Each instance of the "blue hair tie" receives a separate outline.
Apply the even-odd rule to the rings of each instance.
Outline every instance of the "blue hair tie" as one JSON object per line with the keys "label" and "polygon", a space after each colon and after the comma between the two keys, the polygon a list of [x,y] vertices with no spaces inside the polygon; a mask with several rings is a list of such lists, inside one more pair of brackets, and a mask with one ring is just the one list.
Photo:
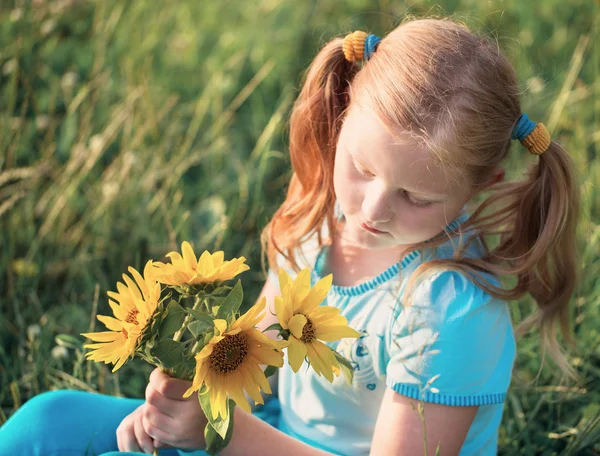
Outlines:
{"label": "blue hair tie", "polygon": [[512,140],[517,139],[521,140],[528,136],[533,130],[536,126],[536,123],[529,119],[528,114],[522,114],[514,128],[512,132]]}
{"label": "blue hair tie", "polygon": [[363,57],[363,61],[368,61],[376,50],[378,45],[381,40],[381,38],[375,35],[371,34],[366,37],[364,46]]}

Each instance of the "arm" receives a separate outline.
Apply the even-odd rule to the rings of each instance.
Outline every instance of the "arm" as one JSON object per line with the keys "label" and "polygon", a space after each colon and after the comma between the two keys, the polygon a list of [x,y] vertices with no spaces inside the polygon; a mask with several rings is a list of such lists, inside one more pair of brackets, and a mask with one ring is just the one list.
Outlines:
{"label": "arm", "polygon": [[223,456],[245,456],[249,454],[260,454],[264,456],[279,456],[283,454],[287,456],[327,456],[332,454],[315,448],[314,448],[274,428],[253,415],[247,413],[236,406],[234,418],[234,430],[231,442],[220,454]]}
{"label": "arm", "polygon": [[371,455],[425,455],[425,435],[427,444],[427,455],[434,455],[439,442],[441,456],[454,455],[458,455],[478,408],[477,406],[466,407],[440,405],[432,403],[423,403],[425,420],[422,420],[417,410],[419,401],[399,394],[387,387],[383,398],[376,425],[371,450]]}

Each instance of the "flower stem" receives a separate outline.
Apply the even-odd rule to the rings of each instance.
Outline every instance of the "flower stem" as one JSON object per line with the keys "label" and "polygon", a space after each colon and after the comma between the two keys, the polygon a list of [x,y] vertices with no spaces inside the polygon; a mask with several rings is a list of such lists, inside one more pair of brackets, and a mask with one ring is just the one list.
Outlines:
{"label": "flower stem", "polygon": [[[185,318],[181,328],[174,334],[173,339],[174,340],[179,342],[183,334],[187,328],[192,318],[192,315],[188,314]],[[195,296],[195,301],[193,307],[194,310],[198,310],[198,309],[201,305],[203,301],[199,296]]]}

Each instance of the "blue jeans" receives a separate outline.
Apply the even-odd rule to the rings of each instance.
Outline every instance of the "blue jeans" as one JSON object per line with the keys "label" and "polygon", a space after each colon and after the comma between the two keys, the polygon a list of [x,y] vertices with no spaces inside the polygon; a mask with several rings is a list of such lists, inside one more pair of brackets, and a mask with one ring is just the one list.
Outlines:
{"label": "blue jeans", "polygon": [[[144,399],[131,399],[71,390],[60,390],[42,393],[31,399],[15,412],[0,429],[0,456],[92,456],[143,455],[136,452],[118,452],[116,430],[123,419],[143,403]],[[273,397],[255,415],[277,428],[280,412],[278,399]],[[198,456],[207,455],[203,450],[189,451],[173,449],[160,449],[160,456]]]}

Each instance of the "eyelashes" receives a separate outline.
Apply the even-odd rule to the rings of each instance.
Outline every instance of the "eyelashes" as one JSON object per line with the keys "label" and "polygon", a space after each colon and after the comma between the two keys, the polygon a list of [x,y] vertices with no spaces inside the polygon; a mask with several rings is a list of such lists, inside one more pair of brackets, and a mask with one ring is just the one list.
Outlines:
{"label": "eyelashes", "polygon": [[413,197],[407,191],[403,190],[403,197],[412,205],[418,208],[422,208],[430,206],[430,205],[434,204],[433,202],[429,201],[422,201],[413,199]]}
{"label": "eyelashes", "polygon": [[[401,193],[404,200],[414,207],[419,208],[424,208],[432,205],[435,202],[427,201],[423,201],[414,199],[410,193],[405,190],[402,190]],[[352,161],[352,165],[354,169],[363,179],[367,179],[375,176],[374,175],[362,169],[357,164],[353,159]]]}

